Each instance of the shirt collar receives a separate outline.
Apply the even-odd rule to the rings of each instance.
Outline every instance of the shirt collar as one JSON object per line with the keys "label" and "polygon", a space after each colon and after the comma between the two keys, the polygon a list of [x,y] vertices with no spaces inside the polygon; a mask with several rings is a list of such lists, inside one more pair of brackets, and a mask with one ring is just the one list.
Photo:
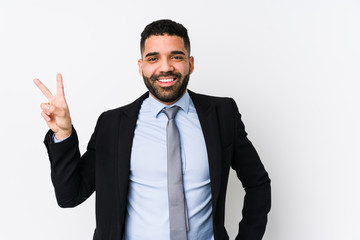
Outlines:
{"label": "shirt collar", "polygon": [[163,103],[160,102],[151,95],[149,91],[149,101],[151,105],[151,107],[152,115],[156,118],[161,111],[161,110],[165,108],[169,108],[176,105],[177,106],[178,106],[186,113],[188,113],[189,109],[190,101],[190,97],[188,91],[186,90],[183,96],[177,101],[173,104],[171,105],[167,105]]}

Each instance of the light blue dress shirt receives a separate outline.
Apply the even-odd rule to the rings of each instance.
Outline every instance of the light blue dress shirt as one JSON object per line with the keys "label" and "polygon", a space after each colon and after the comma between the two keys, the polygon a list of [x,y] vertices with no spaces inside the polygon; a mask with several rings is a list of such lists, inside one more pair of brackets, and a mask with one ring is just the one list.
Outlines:
{"label": "light blue dress shirt", "polygon": [[183,97],[174,104],[170,106],[160,103],[151,95],[143,101],[138,117],[133,142],[131,157],[127,211],[127,216],[124,236],[125,240],[144,240],[148,239],[165,240],[170,239],[167,181],[167,162],[166,127],[168,119],[161,109],[177,105],[181,107],[175,118],[180,135],[183,178],[190,229],[188,233],[188,240],[213,240],[212,208],[210,178],[207,151],[201,127],[195,107],[187,91]]}

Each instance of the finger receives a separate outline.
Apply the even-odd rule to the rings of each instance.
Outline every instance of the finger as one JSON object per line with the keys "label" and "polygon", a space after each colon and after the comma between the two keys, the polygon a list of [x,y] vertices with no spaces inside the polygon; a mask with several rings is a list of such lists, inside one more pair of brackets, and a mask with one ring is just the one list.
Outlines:
{"label": "finger", "polygon": [[57,75],[57,96],[61,96],[64,97],[64,89],[62,76],[59,72]]}
{"label": "finger", "polygon": [[58,117],[64,117],[68,114],[66,114],[66,110],[62,108],[54,106],[55,105],[50,105],[48,110],[49,114],[52,114]]}
{"label": "finger", "polygon": [[46,121],[48,122],[51,121],[51,119],[46,113],[42,112],[41,113],[42,116],[45,120]]}
{"label": "finger", "polygon": [[49,103],[41,103],[40,108],[41,106],[42,111],[46,113],[48,115],[50,115],[50,110],[49,112],[50,107]]}
{"label": "finger", "polygon": [[37,86],[42,92],[46,97],[49,100],[53,99],[53,95],[52,94],[46,86],[38,79],[34,79],[34,82]]}

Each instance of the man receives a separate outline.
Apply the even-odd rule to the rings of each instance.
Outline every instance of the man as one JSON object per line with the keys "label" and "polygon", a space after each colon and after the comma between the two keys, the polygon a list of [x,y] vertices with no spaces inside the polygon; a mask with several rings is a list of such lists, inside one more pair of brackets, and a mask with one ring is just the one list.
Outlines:
{"label": "man", "polygon": [[65,99],[62,78],[59,73],[57,77],[57,92],[55,96],[37,79],[33,80],[50,102],[41,104],[42,115],[50,129],[44,141],[47,148],[51,164],[51,175],[59,207],[73,207],[83,202],[96,190],[96,229],[93,238],[98,240],[141,239],[218,240],[229,239],[224,226],[225,198],[230,165],[235,170],[246,191],[243,209],[243,218],[239,225],[239,232],[236,240],[261,239],[264,233],[270,206],[270,180],[254,148],[248,139],[236,105],[232,99],[206,96],[194,93],[187,89],[189,77],[194,68],[194,59],[190,54],[190,43],[187,31],[182,25],[169,20],[161,20],[148,24],[141,35],[141,58],[138,62],[139,71],[149,91],[129,105],[105,112],[99,118],[85,154],[80,156],[76,131],[72,125],[68,107]]}

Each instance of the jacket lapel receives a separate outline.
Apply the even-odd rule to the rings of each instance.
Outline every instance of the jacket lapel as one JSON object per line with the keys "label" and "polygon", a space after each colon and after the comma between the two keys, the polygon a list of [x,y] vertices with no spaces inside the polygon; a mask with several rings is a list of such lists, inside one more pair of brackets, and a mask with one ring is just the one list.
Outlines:
{"label": "jacket lapel", "polygon": [[189,91],[190,96],[195,106],[197,112],[204,137],[207,149],[208,158],[209,164],[211,187],[212,197],[212,202],[213,212],[216,212],[217,201],[219,196],[221,183],[221,170],[222,172],[221,163],[221,151],[222,153],[218,122],[217,117],[217,111],[214,105],[210,102],[200,95],[193,92]]}

